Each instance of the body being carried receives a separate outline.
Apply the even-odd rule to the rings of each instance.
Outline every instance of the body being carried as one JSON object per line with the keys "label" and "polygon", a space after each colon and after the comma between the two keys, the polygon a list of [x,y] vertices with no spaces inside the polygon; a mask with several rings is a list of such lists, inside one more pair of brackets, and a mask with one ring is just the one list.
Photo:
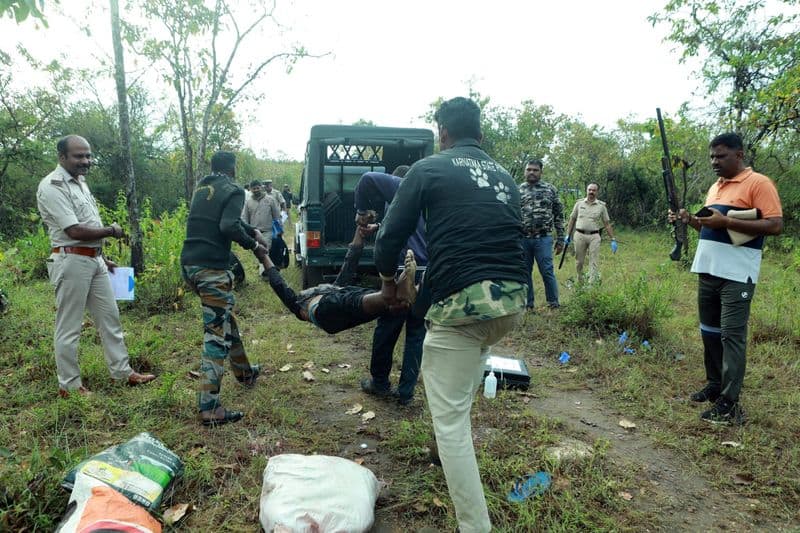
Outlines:
{"label": "body being carried", "polygon": [[308,321],[327,332],[333,334],[373,320],[380,316],[405,312],[415,299],[417,290],[414,284],[416,265],[413,252],[409,250],[406,255],[404,272],[398,278],[398,297],[401,301],[400,305],[389,305],[379,291],[351,285],[363,248],[364,229],[359,227],[356,231],[353,240],[349,245],[344,263],[335,281],[331,284],[322,284],[297,293],[288,286],[269,257],[265,257],[263,264],[265,268],[263,276],[267,278],[273,290],[286,307],[300,320]]}

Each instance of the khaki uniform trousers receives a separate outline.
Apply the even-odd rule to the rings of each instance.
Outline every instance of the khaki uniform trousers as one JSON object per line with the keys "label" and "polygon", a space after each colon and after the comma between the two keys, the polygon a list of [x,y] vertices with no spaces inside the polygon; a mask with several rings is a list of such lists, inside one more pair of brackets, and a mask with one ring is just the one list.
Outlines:
{"label": "khaki uniform trousers", "polygon": [[578,277],[582,277],[585,261],[588,254],[589,266],[588,278],[592,281],[599,279],[599,268],[598,266],[601,237],[599,233],[588,235],[577,232],[574,233],[574,241],[576,256],[576,269]]}
{"label": "khaki uniform trousers", "polygon": [[55,289],[56,305],[54,340],[57,371],[60,389],[69,390],[76,389],[82,386],[77,352],[85,309],[88,308],[100,337],[106,362],[112,378],[118,380],[127,379],[132,372],[129,362],[128,352],[124,342],[119,312],[103,257],[89,257],[61,252],[52,254],[47,262],[49,278]]}
{"label": "khaki uniform trousers", "polygon": [[450,495],[455,507],[460,533],[484,533],[492,530],[472,440],[470,413],[474,396],[480,385],[489,347],[497,342],[519,323],[522,313],[510,315],[460,326],[445,326],[429,324],[423,347],[422,368],[426,395],[433,422],[437,445]]}

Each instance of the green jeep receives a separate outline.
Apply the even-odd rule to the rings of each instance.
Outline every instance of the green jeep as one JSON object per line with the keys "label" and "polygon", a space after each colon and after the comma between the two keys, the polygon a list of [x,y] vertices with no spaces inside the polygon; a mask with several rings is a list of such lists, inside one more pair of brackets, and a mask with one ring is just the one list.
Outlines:
{"label": "green jeep", "polygon": [[[354,188],[361,176],[368,171],[391,173],[398,165],[409,165],[433,153],[433,132],[426,129],[398,128],[366,126],[316,125],[311,128],[310,138],[307,145],[299,195],[300,218],[296,225],[294,249],[296,265],[302,268],[302,287],[307,288],[333,279],[344,260],[348,244],[352,238],[355,228]],[[374,273],[373,246],[369,244],[365,248],[359,265],[361,273]]]}

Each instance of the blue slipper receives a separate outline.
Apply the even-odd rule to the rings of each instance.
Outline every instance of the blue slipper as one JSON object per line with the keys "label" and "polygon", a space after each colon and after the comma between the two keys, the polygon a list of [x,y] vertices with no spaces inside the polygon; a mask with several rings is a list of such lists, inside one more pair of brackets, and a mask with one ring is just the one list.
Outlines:
{"label": "blue slipper", "polygon": [[529,474],[517,479],[512,490],[506,497],[509,502],[519,503],[531,496],[541,495],[548,489],[551,483],[551,477],[548,473],[540,471],[534,474]]}

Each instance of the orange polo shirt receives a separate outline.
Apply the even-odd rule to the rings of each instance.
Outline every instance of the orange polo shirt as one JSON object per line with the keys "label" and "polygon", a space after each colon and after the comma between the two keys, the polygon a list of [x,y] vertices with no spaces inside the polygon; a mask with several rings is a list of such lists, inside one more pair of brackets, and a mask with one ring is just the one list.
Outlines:
{"label": "orange polo shirt", "polygon": [[[726,229],[713,229],[702,226],[698,244],[692,267],[692,272],[709,274],[734,281],[756,283],[759,276],[764,236],[760,236],[740,246],[733,245]],[[776,187],[768,177],[755,172],[748,167],[731,179],[720,179],[711,186],[707,194],[705,205],[717,209],[725,215],[731,210],[758,208],[761,218],[769,218],[782,217],[782,208]]]}

